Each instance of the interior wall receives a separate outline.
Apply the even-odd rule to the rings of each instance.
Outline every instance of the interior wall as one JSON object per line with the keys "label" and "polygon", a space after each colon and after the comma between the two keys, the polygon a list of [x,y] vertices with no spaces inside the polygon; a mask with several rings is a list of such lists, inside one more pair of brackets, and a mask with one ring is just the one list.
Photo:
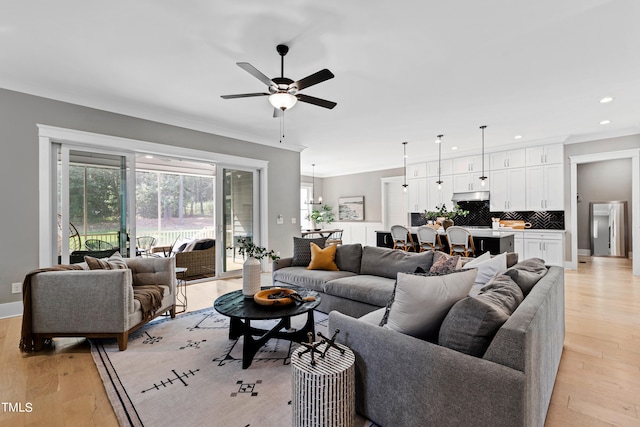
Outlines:
{"label": "interior wall", "polygon": [[632,166],[631,159],[618,159],[591,163],[577,164],[577,185],[579,196],[577,217],[578,221],[578,249],[591,251],[589,214],[590,202],[615,201],[627,201],[627,239],[626,246],[627,252],[631,250],[632,228],[631,211],[632,184],[631,180]]}
{"label": "interior wall", "polygon": [[[564,148],[565,160],[564,166],[565,204],[566,231],[565,240],[565,260],[573,260],[571,244],[572,236],[574,232],[578,232],[578,239],[581,233],[577,230],[572,230],[571,221],[572,216],[571,201],[571,197],[577,197],[571,194],[571,166],[569,160],[571,156],[594,154],[636,149],[640,148],[640,134],[634,135],[602,139],[573,144],[566,144]],[[631,183],[631,172],[626,178],[627,182]],[[631,219],[631,206],[629,206],[629,219]],[[608,167],[606,173],[610,173]],[[578,187],[581,181],[578,179]]]}
{"label": "interior wall", "polygon": [[[323,201],[335,208],[333,212],[337,212],[338,200],[341,197],[358,196],[364,196],[364,221],[369,222],[382,222],[382,189],[381,178],[400,176],[405,172],[403,168],[385,169],[384,170],[324,178],[322,180]],[[318,181],[316,177],[316,186]]]}
{"label": "interior wall", "polygon": [[19,301],[22,295],[11,293],[11,283],[22,281],[26,273],[38,267],[38,129],[36,124],[41,124],[157,143],[268,161],[268,224],[269,248],[281,252],[282,257],[292,254],[291,236],[300,234],[299,226],[286,219],[282,225],[276,225],[276,218],[280,213],[286,218],[297,218],[299,214],[300,154],[296,152],[150,121],[11,91],[0,89],[0,143],[4,152],[0,159],[0,195],[3,205],[1,210],[0,233],[3,243],[0,247],[0,304]]}

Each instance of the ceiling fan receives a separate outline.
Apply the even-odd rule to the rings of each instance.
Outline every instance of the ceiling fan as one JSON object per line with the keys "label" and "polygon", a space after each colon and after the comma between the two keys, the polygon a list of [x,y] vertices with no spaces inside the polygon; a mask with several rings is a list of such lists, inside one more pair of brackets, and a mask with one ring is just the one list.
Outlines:
{"label": "ceiling fan", "polygon": [[247,62],[236,62],[238,66],[268,86],[268,92],[227,95],[220,96],[224,99],[228,99],[261,96],[269,96],[269,101],[274,107],[274,112],[273,117],[279,117],[283,115],[284,111],[293,107],[298,100],[304,102],[330,109],[335,107],[337,103],[303,94],[299,93],[300,90],[333,78],[334,74],[326,68],[299,80],[294,81],[284,76],[284,57],[289,51],[288,46],[280,44],[275,48],[281,57],[281,76],[271,79]]}

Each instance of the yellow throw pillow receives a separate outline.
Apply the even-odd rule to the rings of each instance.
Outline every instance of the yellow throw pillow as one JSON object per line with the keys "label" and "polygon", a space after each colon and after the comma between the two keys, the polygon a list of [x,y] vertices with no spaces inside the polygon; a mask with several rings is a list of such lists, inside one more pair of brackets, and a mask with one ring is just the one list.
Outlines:
{"label": "yellow throw pillow", "polygon": [[317,245],[311,241],[310,245],[311,251],[311,261],[307,268],[307,269],[312,270],[321,270],[340,271],[335,262],[335,257],[336,253],[337,245],[330,245],[325,248],[321,248]]}

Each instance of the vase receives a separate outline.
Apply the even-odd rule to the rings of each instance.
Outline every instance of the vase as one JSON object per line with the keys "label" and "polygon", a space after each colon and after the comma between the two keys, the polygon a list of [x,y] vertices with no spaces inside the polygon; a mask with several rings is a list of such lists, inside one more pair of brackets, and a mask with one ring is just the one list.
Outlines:
{"label": "vase", "polygon": [[248,257],[243,264],[243,285],[242,289],[243,295],[247,298],[252,298],[256,293],[260,291],[261,285],[261,261],[253,257]]}
{"label": "vase", "polygon": [[445,230],[449,227],[454,225],[454,221],[451,219],[448,218],[443,220],[442,224]]}

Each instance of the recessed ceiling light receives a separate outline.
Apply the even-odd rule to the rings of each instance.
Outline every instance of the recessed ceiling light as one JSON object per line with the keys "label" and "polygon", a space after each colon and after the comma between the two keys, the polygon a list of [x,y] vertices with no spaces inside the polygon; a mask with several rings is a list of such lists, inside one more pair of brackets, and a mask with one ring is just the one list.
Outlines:
{"label": "recessed ceiling light", "polygon": [[145,155],[145,158],[150,159],[154,158],[153,157],[152,155]]}
{"label": "recessed ceiling light", "polygon": [[459,148],[457,146],[453,146],[452,145],[451,150],[456,150]]}
{"label": "recessed ceiling light", "polygon": [[522,137],[522,135],[517,135],[513,138],[516,139],[521,139]]}
{"label": "recessed ceiling light", "polygon": [[612,101],[613,101],[614,98],[612,97],[605,97],[600,100],[600,103],[608,103]]}
{"label": "recessed ceiling light", "polygon": [[611,121],[609,120],[604,120],[600,122],[601,125],[605,125],[611,123]]}

